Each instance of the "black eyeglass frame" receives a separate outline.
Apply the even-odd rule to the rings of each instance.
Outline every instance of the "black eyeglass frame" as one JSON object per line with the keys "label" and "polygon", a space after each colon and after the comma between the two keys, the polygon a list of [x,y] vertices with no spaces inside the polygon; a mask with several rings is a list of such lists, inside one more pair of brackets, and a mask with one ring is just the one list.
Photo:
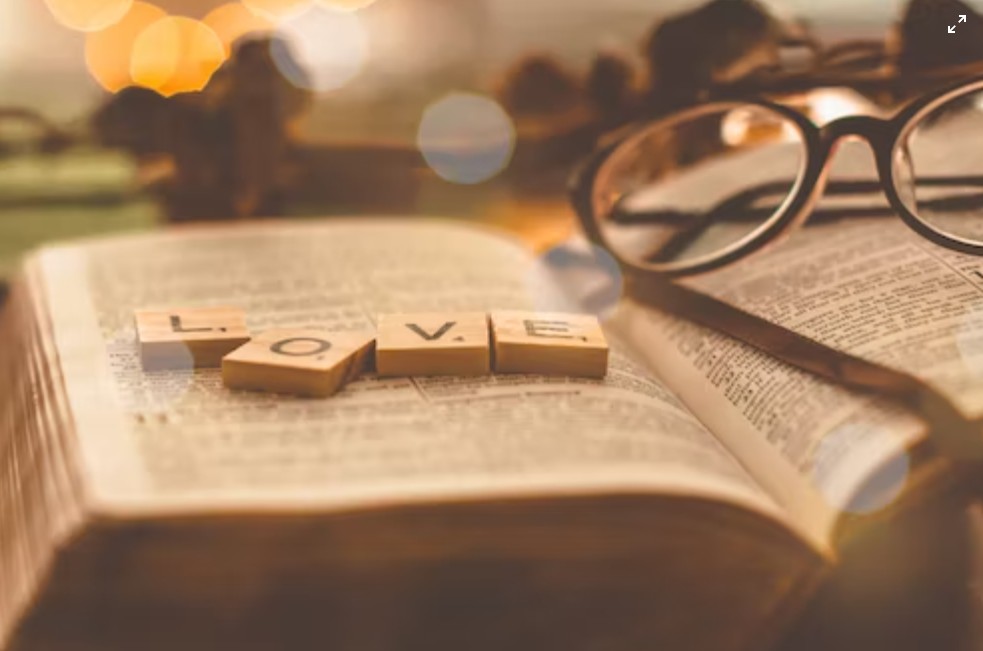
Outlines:
{"label": "black eyeglass frame", "polygon": [[[895,183],[893,161],[898,151],[921,120],[939,107],[963,96],[983,91],[983,75],[979,75],[910,101],[889,118],[866,116],[848,116],[819,127],[799,111],[763,97],[716,98],[711,102],[682,110],[661,118],[625,128],[626,133],[598,150],[573,173],[569,188],[569,196],[585,233],[592,242],[610,252],[626,271],[670,278],[702,273],[718,269],[757,252],[793,232],[805,222],[823,194],[834,147],[845,137],[858,137],[868,142],[874,153],[880,183],[891,205],[909,228],[936,244],[962,253],[983,256],[983,242],[976,242],[945,233],[920,219],[908,208],[899,194]],[[607,240],[600,219],[609,216],[597,213],[602,203],[597,194],[599,182],[614,154],[652,131],[708,113],[720,111],[728,106],[738,107],[761,106],[786,118],[799,130],[805,150],[805,156],[795,182],[784,203],[768,220],[736,242],[716,253],[681,262],[642,264],[619,255]],[[616,201],[606,209],[612,210]]]}

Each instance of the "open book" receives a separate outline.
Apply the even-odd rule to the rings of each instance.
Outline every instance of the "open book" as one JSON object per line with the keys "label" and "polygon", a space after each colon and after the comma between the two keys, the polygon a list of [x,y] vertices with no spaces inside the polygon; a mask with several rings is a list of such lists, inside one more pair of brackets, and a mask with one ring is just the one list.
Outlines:
{"label": "open book", "polygon": [[[253,332],[284,325],[346,331],[371,327],[378,312],[532,309],[538,301],[528,277],[537,257],[502,234],[448,222],[395,220],[258,224],[123,237],[43,250],[28,259],[3,311],[0,332],[0,636],[4,649],[142,649],[400,648],[757,649],[778,633],[836,560],[857,516],[901,505],[938,471],[915,452],[926,432],[918,418],[886,402],[839,388],[719,335],[628,303],[607,327],[613,346],[610,372],[604,381],[502,375],[474,378],[362,378],[331,399],[307,400],[226,390],[217,370],[143,372],[132,317],[136,308],[230,304],[246,309]],[[870,482],[905,458],[901,480]]]}

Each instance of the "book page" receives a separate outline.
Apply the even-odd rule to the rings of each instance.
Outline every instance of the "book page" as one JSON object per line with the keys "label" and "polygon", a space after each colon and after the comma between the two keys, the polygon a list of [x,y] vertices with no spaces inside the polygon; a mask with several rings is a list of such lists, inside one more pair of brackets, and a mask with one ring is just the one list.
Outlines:
{"label": "book page", "polygon": [[514,242],[475,228],[424,220],[363,222],[286,223],[193,230],[104,241],[46,251],[38,257],[70,399],[95,501],[108,510],[302,509],[405,502],[411,500],[620,491],[658,491],[731,500],[780,519],[780,509],[747,472],[658,380],[615,348],[608,377],[602,381],[507,375],[467,378],[362,378],[332,398],[316,401],[224,389],[218,370],[143,372],[132,314],[138,308],[214,305],[242,306],[254,333],[273,327],[310,327],[338,331],[371,328],[379,312],[522,309],[534,304],[525,275],[534,257]]}
{"label": "book page", "polygon": [[711,273],[696,280],[694,285],[748,311],[829,346],[921,378],[944,393],[970,418],[983,417],[983,258],[953,252],[936,245],[909,230],[898,218],[853,219],[809,226],[764,254],[747,260],[729,273]]}
{"label": "book page", "polygon": [[[908,230],[897,216],[886,210],[884,217],[808,221],[805,228],[760,254],[713,272],[681,281],[765,319],[843,351],[917,375],[950,395],[971,415],[983,409],[983,260],[942,250]],[[892,463],[896,477],[886,492],[900,494],[911,470],[905,452],[926,434],[922,421],[889,402],[844,389],[720,333],[684,321],[637,302],[627,301],[618,317],[618,329],[669,386],[790,510],[813,532],[830,532],[842,510],[855,508],[856,492],[873,473]],[[834,164],[833,181],[877,178],[872,160],[861,144],[845,143]],[[843,209],[885,204],[883,197],[829,196],[819,206]],[[709,166],[712,173],[740,173],[732,160]],[[874,500],[889,504],[890,493]]]}
{"label": "book page", "polygon": [[[898,220],[871,218],[813,224],[762,255],[748,259],[729,271],[708,274],[687,282],[749,312],[836,349],[917,376],[943,393],[970,419],[983,417],[983,259],[945,250],[911,232]],[[845,474],[858,480],[898,453],[898,445],[911,449],[926,433],[914,418],[877,402],[865,409],[861,399],[790,367],[781,373],[769,372],[764,387],[781,386],[791,412],[785,412],[778,420],[815,425],[798,430],[791,446],[784,436],[768,437],[809,482],[815,484],[816,451],[824,452],[828,440],[842,437],[843,422],[852,422],[849,428],[864,444],[849,443],[848,465],[857,470]],[[692,362],[713,379],[713,365],[691,353]],[[744,411],[756,409],[753,398],[743,397]],[[728,340],[722,351],[732,351],[743,346]],[[764,435],[770,434],[767,421],[755,423]],[[723,382],[722,387],[732,399],[736,390]],[[749,386],[763,386],[760,377]],[[768,357],[748,349],[754,357]],[[789,454],[797,449],[806,456]],[[676,384],[663,375],[671,387]]]}
{"label": "book page", "polygon": [[[728,336],[631,300],[624,303],[614,323],[664,381],[743,463],[805,531],[829,542],[842,511],[852,511],[859,514],[885,507],[905,488],[911,468],[904,451],[924,434],[925,426],[918,418],[884,399],[852,391],[808,373]],[[889,464],[883,495],[856,495],[867,479],[885,464]]]}
{"label": "book page", "polygon": [[[776,324],[839,350],[917,376],[947,395],[970,418],[983,415],[983,258],[946,250],[910,230],[889,206],[882,192],[829,193],[820,202],[819,209],[837,209],[844,217],[835,220],[812,218],[788,239],[725,268],[684,281],[689,284]],[[950,140],[960,134],[959,120],[935,124],[926,137],[919,139],[918,175],[952,177]],[[876,166],[868,146],[850,141],[841,144],[833,161],[829,181],[876,181]],[[955,221],[969,229],[978,218],[971,209],[926,207],[936,224]],[[712,170],[716,173],[743,174],[740,158],[720,161]],[[756,161],[761,166],[787,167],[778,155]],[[943,189],[949,199],[958,199],[964,188]],[[877,212],[879,217],[855,217],[850,213]],[[977,110],[959,114],[977,119]],[[933,190],[920,187],[920,197]]]}

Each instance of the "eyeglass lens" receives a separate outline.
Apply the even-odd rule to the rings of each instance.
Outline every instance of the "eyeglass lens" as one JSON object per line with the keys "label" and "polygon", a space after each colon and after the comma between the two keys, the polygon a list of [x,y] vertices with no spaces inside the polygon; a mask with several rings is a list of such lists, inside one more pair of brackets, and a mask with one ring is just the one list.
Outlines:
{"label": "eyeglass lens", "polygon": [[949,100],[924,113],[904,135],[893,154],[894,180],[897,192],[908,209],[919,219],[940,232],[972,242],[983,242],[983,90]]}
{"label": "eyeglass lens", "polygon": [[759,105],[720,105],[649,127],[620,145],[598,173],[594,199],[602,231],[616,255],[642,266],[690,263],[716,256],[754,236],[780,213],[800,178],[806,156],[804,137],[796,124],[784,115]]}

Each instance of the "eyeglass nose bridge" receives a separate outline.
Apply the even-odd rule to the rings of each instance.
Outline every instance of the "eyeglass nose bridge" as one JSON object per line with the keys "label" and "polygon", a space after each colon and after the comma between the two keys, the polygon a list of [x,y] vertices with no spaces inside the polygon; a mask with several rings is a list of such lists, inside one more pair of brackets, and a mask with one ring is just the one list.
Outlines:
{"label": "eyeglass nose bridge", "polygon": [[884,151],[890,144],[893,132],[891,120],[872,116],[857,115],[840,118],[828,123],[819,128],[819,140],[824,156],[828,156],[840,141],[853,137],[865,140],[874,152]]}
{"label": "eyeglass nose bridge", "polygon": [[891,135],[891,120],[872,116],[856,115],[836,119],[822,126],[819,130],[820,139],[823,144],[831,148],[840,140],[850,137],[857,137],[866,141],[877,151]]}
{"label": "eyeglass nose bridge", "polygon": [[873,116],[855,115],[836,119],[820,127],[810,123],[805,127],[808,148],[810,152],[802,180],[802,187],[806,189],[795,198],[788,208],[787,219],[776,223],[776,238],[784,237],[803,225],[824,194],[829,177],[830,166],[837,147],[843,140],[855,138],[865,141],[871,149],[874,156],[878,174],[884,183],[890,176],[890,150],[893,145],[895,126],[891,120]]}
{"label": "eyeglass nose bridge", "polygon": [[808,137],[811,153],[804,177],[804,183],[810,190],[796,208],[799,217],[793,221],[801,224],[824,193],[831,162],[839,144],[846,139],[856,138],[865,141],[871,149],[874,156],[878,174],[883,182],[887,182],[890,175],[890,162],[895,130],[892,120],[873,116],[855,115],[836,119],[820,127],[812,126]]}

